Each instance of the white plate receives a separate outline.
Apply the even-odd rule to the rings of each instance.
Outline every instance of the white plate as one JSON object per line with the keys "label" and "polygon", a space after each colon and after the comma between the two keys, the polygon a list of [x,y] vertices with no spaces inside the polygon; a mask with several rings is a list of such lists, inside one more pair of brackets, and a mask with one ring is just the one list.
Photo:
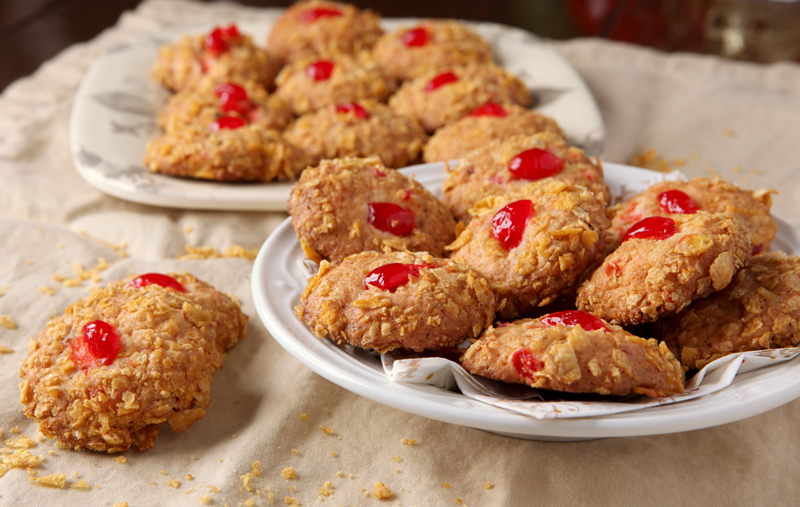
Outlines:
{"label": "white plate", "polygon": [[[288,218],[268,239],[260,250],[254,265],[252,280],[252,292],[258,315],[274,338],[292,355],[321,376],[353,392],[389,406],[433,419],[527,439],[548,440],[571,440],[670,433],[699,429],[732,422],[765,412],[800,397],[800,361],[794,360],[738,375],[731,385],[715,393],[689,401],[610,416],[577,419],[539,420],[475,401],[457,393],[422,384],[393,383],[387,378],[377,357],[351,347],[341,348],[329,340],[316,338],[293,312],[307,283],[297,260],[305,258]],[[658,174],[646,170],[609,163],[604,165],[606,180],[615,196],[632,183],[654,179]],[[435,163],[406,168],[402,172],[415,174],[415,179],[439,196],[445,175],[443,164]],[[779,229],[772,248],[794,254],[800,250],[800,234],[779,219]]]}
{"label": "white plate", "polygon": [[[181,32],[173,30],[141,39],[110,51],[91,66],[82,80],[73,104],[70,126],[70,138],[73,161],[82,177],[94,187],[115,197],[144,204],[188,209],[261,210],[284,210],[291,183],[226,184],[177,178],[148,172],[141,164],[146,142],[159,134],[155,117],[168,98],[168,92],[149,77],[159,46],[177,38]],[[605,134],[600,113],[590,93],[577,73],[552,47],[522,30],[489,23],[477,23],[471,25],[491,43],[499,63],[522,79],[539,100],[538,111],[556,118],[572,143],[585,148],[590,155],[600,155]],[[251,35],[256,43],[264,41],[271,25],[267,23],[239,23],[242,31]],[[386,32],[413,23],[414,19],[385,19],[382,24]],[[182,30],[186,33],[202,33],[212,27],[205,26]]]}

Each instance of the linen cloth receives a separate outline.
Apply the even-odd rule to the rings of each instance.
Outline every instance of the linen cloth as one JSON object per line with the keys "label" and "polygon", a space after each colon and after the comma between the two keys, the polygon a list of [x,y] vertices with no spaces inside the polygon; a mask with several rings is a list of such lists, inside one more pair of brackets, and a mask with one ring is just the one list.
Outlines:
{"label": "linen cloth", "polygon": [[[111,267],[98,272],[101,285],[136,272],[186,270],[237,297],[250,317],[246,338],[233,348],[214,380],[208,415],[180,435],[165,427],[152,450],[115,455],[61,450],[45,439],[28,450],[44,457],[37,476],[66,473],[67,488],[55,489],[29,484],[29,471],[12,468],[0,480],[0,505],[112,505],[122,501],[131,506],[231,505],[280,505],[295,499],[302,505],[382,505],[372,494],[374,483],[383,482],[395,495],[386,503],[399,506],[450,505],[488,506],[555,505],[797,505],[800,494],[796,473],[800,470],[800,400],[732,424],[676,434],[569,442],[525,441],[412,415],[360,397],[316,375],[284,351],[259,322],[250,293],[251,262],[238,258],[177,261],[186,244],[224,249],[233,244],[256,249],[286,216],[282,213],[184,211],[139,205],[110,197],[85,184],[73,167],[68,146],[68,121],[72,99],[85,70],[103,51],[146,33],[166,28],[233,21],[273,20],[279,11],[181,0],[148,0],[92,41],[69,48],[30,76],[11,85],[0,97],[0,315],[10,315],[17,327],[0,329],[0,423],[2,440],[37,436],[36,423],[22,414],[18,388],[19,367],[30,339],[74,301],[87,294],[91,278],[76,287],[63,287],[52,275],[74,276],[75,263],[90,271],[104,257]],[[800,228],[800,186],[796,176],[800,138],[800,67],[792,62],[767,66],[732,62],[709,56],[671,54],[596,39],[552,43],[583,77],[600,105],[607,131],[604,160],[623,163],[640,150],[652,147],[669,160],[684,159],[683,171],[690,177],[717,175],[749,188],[777,188],[773,213]],[[287,466],[296,470],[296,479],[284,479],[280,474]],[[85,479],[89,490],[70,488]],[[252,474],[255,461],[260,461],[260,475]],[[249,491],[241,478],[250,472]]]}

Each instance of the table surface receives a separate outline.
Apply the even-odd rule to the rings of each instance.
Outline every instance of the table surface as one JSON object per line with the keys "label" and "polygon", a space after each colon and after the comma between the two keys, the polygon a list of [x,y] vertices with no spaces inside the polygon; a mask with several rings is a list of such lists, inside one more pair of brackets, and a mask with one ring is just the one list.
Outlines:
{"label": "table surface", "polygon": [[[795,505],[800,492],[796,474],[800,469],[800,400],[734,423],[682,433],[573,442],[543,442],[520,440],[417,416],[362,398],[318,376],[286,353],[259,322],[250,292],[251,260],[220,254],[234,245],[255,250],[286,217],[286,213],[201,211],[159,208],[117,200],[85,184],[73,166],[68,145],[71,102],[87,68],[105,51],[145,35],[167,29],[230,21],[270,21],[279,13],[227,3],[206,3],[187,0],[145,0],[96,38],[69,48],[46,62],[33,74],[8,86],[0,96],[0,313],[13,320],[15,326],[0,325],[0,426],[5,447],[30,445],[28,451],[43,458],[36,475],[65,474],[65,489],[33,485],[25,469],[11,469],[0,480],[0,505],[112,505],[125,501],[131,506],[283,505],[293,497],[304,505],[465,505],[474,506],[559,505]],[[19,368],[31,338],[93,286],[142,272],[189,271],[239,299],[250,318],[246,338],[232,349],[215,377],[208,415],[182,434],[164,427],[152,450],[126,452],[123,457],[60,449],[47,439],[37,440],[37,424],[23,415],[19,403]],[[663,166],[680,167],[688,176],[717,176],[749,188],[777,188],[772,212],[800,228],[800,189],[796,151],[800,143],[800,66],[794,63],[759,65],[694,54],[672,53],[601,40],[577,38],[552,45],[577,70],[598,102],[607,131],[603,160],[623,163],[649,148]],[[375,482],[385,483],[396,496],[385,504],[373,496]],[[291,466],[297,478],[285,480],[280,473]],[[195,259],[181,257],[189,244]]]}

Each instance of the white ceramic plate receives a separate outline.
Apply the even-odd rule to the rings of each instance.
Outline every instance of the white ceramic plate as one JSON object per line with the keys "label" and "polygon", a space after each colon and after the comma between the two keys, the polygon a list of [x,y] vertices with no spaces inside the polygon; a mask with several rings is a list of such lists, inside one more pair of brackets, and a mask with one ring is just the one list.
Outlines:
{"label": "white ceramic plate", "polygon": [[[155,117],[168,98],[168,92],[150,78],[150,69],[160,46],[177,38],[181,32],[172,30],[135,41],[110,51],[91,66],[82,80],[73,104],[70,127],[71,151],[75,165],[82,177],[95,188],[118,198],[150,205],[191,209],[255,210],[284,210],[292,183],[225,184],[184,179],[151,173],[141,163],[147,141],[159,134]],[[601,155],[605,133],[598,108],[582,80],[569,64],[550,46],[522,30],[489,23],[479,23],[471,25],[491,43],[499,63],[523,80],[540,102],[536,110],[556,118],[572,143],[582,147],[591,155]],[[271,23],[240,23],[240,28],[258,43],[265,40]],[[413,23],[413,19],[385,19],[383,25],[386,32]],[[204,26],[184,30],[185,33],[202,33],[212,27]]]}
{"label": "white ceramic plate", "polygon": [[[689,401],[610,416],[577,419],[539,420],[478,402],[457,393],[422,384],[394,383],[387,378],[377,357],[351,347],[341,348],[329,340],[316,338],[293,313],[307,282],[297,261],[304,256],[288,218],[268,239],[259,251],[252,274],[252,292],[258,315],[274,338],[292,355],[321,376],[349,390],[373,400],[405,411],[445,422],[472,427],[521,438],[543,440],[571,440],[670,433],[705,428],[735,421],[765,412],[800,397],[800,361],[794,360],[738,375],[731,385],[715,393]],[[611,163],[604,164],[606,179],[613,194],[618,195],[630,184],[653,179],[658,173]],[[415,174],[415,179],[439,196],[445,175],[443,163],[434,163],[405,168],[402,172]],[[800,234],[779,219],[779,228],[772,248],[794,254],[800,250]]]}

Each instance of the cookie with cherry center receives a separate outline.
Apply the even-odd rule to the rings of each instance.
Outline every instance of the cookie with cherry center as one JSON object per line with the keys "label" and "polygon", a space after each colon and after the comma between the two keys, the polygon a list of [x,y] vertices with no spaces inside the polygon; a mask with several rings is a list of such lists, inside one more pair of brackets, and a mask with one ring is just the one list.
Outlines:
{"label": "cookie with cherry center", "polygon": [[368,99],[384,102],[396,91],[396,81],[372,59],[367,51],[354,55],[342,54],[319,57],[315,56],[303,58],[287,65],[283,68],[276,79],[277,88],[276,92],[277,96],[289,103],[295,115],[299,116],[326,106]]}
{"label": "cookie with cherry center", "polygon": [[658,337],[664,340],[688,369],[701,368],[716,359],[732,353],[797,346],[800,339],[800,257],[779,252],[770,252],[752,256],[745,267],[739,270],[726,288],[694,302],[678,313],[672,314],[657,322]]}
{"label": "cookie with cherry center", "polygon": [[395,170],[385,167],[377,157],[364,158],[347,158],[322,160],[319,166],[306,168],[292,190],[286,206],[293,226],[306,255],[317,262],[322,259],[338,262],[350,255],[366,251],[383,251],[387,249],[401,251],[424,251],[438,257],[444,256],[445,246],[455,239],[455,222],[444,204],[419,183]]}
{"label": "cookie with cherry center", "polygon": [[500,299],[506,299],[506,304],[500,311],[500,317],[505,319],[514,318],[553,302],[558,296],[572,289],[584,271],[600,262],[607,244],[609,222],[606,216],[604,203],[586,188],[555,179],[550,178],[531,183],[517,191],[498,196],[490,196],[475,204],[472,219],[453,244],[448,246],[452,259],[472,266],[485,275]]}
{"label": "cookie with cherry center", "polygon": [[271,95],[261,86],[251,81],[239,83],[231,82],[218,83],[210,80],[203,80],[196,86],[184,89],[171,96],[159,115],[158,124],[164,131],[171,132],[189,125],[206,126],[224,116],[232,116],[240,118],[249,123],[262,125],[266,128],[281,131],[294,120],[294,116],[288,104],[273,94]]}
{"label": "cookie with cherry center", "polygon": [[373,58],[394,77],[401,81],[411,80],[432,69],[452,68],[477,63],[493,63],[492,49],[489,44],[483,37],[463,23],[455,20],[437,20],[429,19],[412,26],[403,27],[393,32],[382,35],[378,40],[372,50]]}
{"label": "cookie with cherry center", "polygon": [[770,212],[774,190],[764,189],[753,191],[743,189],[734,184],[715,178],[694,178],[688,181],[666,181],[654,184],[645,191],[609,209],[613,214],[612,225],[613,231],[619,239],[635,222],[649,216],[671,216],[675,214],[690,214],[700,210],[724,214],[740,223],[749,233],[753,247],[753,254],[768,251],[777,231],[777,224]]}
{"label": "cookie with cherry center", "polygon": [[411,118],[397,115],[388,106],[371,99],[352,102],[345,102],[325,107],[316,111],[305,114],[293,122],[283,134],[286,139],[304,150],[312,160],[311,164],[317,164],[321,159],[378,156],[386,167],[401,168],[418,161],[428,136],[417,122]]}
{"label": "cookie with cherry center", "polygon": [[396,113],[417,119],[428,132],[432,132],[468,114],[487,102],[506,103],[515,103],[525,107],[533,104],[533,97],[523,82],[511,73],[494,64],[471,64],[466,66],[432,69],[409,81],[405,82],[389,100],[389,105]]}
{"label": "cookie with cherry center", "polygon": [[681,393],[684,389],[684,370],[664,342],[638,337],[589,313],[574,310],[554,313],[535,319],[525,319],[495,325],[486,329],[479,339],[468,348],[462,359],[462,366],[470,373],[509,383],[523,384],[536,388],[573,393],[592,393],[622,396],[637,394],[652,397],[663,397]]}
{"label": "cookie with cherry center", "polygon": [[205,78],[216,83],[254,81],[269,90],[274,89],[274,81],[280,68],[276,60],[254,44],[250,36],[240,32],[235,24],[217,26],[206,33],[191,35],[184,34],[178,41],[162,46],[159,50],[152,69],[153,78],[171,90],[176,91],[196,85]]}
{"label": "cookie with cherry center", "polygon": [[250,124],[239,115],[227,114],[205,125],[189,125],[153,139],[146,146],[143,163],[149,171],[180,177],[227,182],[267,182],[275,180],[293,180],[308,164],[309,160],[303,151],[287,141],[276,131],[257,123]]}
{"label": "cookie with cherry center", "polygon": [[176,432],[183,432],[205,415],[211,401],[210,385],[216,370],[222,367],[226,353],[244,334],[248,319],[234,299],[217,291],[210,285],[188,273],[176,274],[148,273],[110,284],[92,291],[89,296],[70,305],[63,315],[55,318],[32,340],[21,368],[21,399],[26,416],[36,420],[43,435],[71,448],[122,453],[134,445],[143,451],[153,446],[163,422]]}
{"label": "cookie with cherry center", "polygon": [[381,352],[402,348],[420,351],[453,347],[470,338],[476,338],[492,321],[498,301],[486,279],[471,267],[446,259],[438,258],[423,252],[394,252],[382,253],[369,251],[349,256],[335,265],[322,260],[319,272],[309,282],[294,313],[319,337]]}
{"label": "cookie with cherry center", "polygon": [[351,4],[329,1],[311,0],[297,2],[285,10],[283,14],[273,25],[268,35],[267,44],[267,51],[283,64],[292,62],[302,58],[338,54],[354,54],[364,50],[369,50],[383,33],[380,24],[380,16],[369,9],[361,10]]}
{"label": "cookie with cherry center", "polygon": [[500,141],[494,141],[485,146],[477,148],[464,155],[456,166],[448,175],[443,185],[443,199],[457,220],[467,222],[470,217],[470,208],[478,201],[489,195],[497,195],[518,190],[529,183],[549,177],[570,183],[585,186],[607,205],[610,201],[610,192],[605,182],[601,165],[592,161],[581,149],[567,145],[563,138],[550,132],[515,136]]}
{"label": "cookie with cherry center", "polygon": [[695,214],[674,214],[668,217],[648,217],[634,224],[622,238],[620,246],[606,257],[603,262],[582,285],[577,293],[576,306],[614,323],[630,325],[654,321],[668,314],[680,311],[693,301],[723,289],[732,281],[736,272],[746,264],[751,250],[751,242],[746,229],[738,222],[722,214],[698,210]]}
{"label": "cookie with cherry center", "polygon": [[518,135],[531,135],[547,131],[555,138],[567,139],[557,122],[548,116],[512,103],[501,104],[489,102],[480,106],[458,120],[439,129],[433,134],[424,149],[423,158],[425,162],[445,161],[459,159],[475,148],[487,145],[493,141],[500,141]]}

